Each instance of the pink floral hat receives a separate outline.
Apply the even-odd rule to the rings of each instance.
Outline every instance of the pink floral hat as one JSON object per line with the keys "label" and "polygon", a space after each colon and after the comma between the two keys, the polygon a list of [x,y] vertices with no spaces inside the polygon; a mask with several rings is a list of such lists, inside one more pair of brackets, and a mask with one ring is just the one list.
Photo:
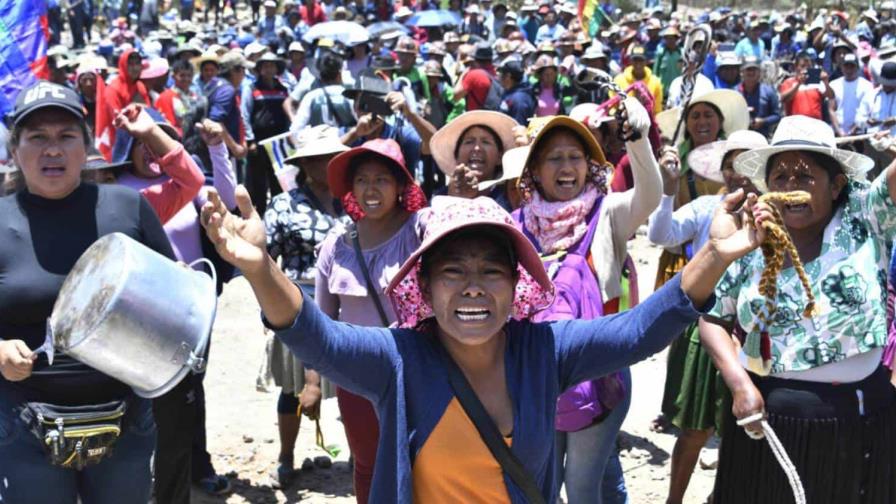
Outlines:
{"label": "pink floral hat", "polygon": [[422,242],[415,252],[405,261],[386,291],[390,298],[398,318],[399,327],[414,328],[423,321],[433,316],[433,309],[424,298],[419,285],[418,274],[422,255],[446,235],[469,226],[484,225],[493,226],[503,231],[511,238],[518,261],[519,278],[513,303],[512,318],[523,321],[551,304],[554,296],[554,288],[533,245],[514,224],[510,215],[493,200],[487,196],[470,199],[447,196],[433,198]]}

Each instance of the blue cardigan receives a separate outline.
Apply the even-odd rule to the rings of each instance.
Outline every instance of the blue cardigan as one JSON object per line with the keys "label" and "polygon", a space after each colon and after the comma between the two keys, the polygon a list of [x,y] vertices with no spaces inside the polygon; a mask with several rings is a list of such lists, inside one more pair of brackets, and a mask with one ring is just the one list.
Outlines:
{"label": "blue cardigan", "polygon": [[[507,386],[514,408],[513,451],[535,478],[547,502],[555,502],[559,489],[554,477],[554,420],[558,395],[572,385],[602,376],[640,361],[661,350],[700,315],[680,287],[680,278],[676,276],[638,306],[626,312],[593,320],[572,320],[544,323],[510,321],[507,326],[505,361]],[[277,331],[277,335],[299,359],[337,384],[370,400],[380,421],[380,435],[370,502],[412,503],[412,467],[415,458],[454,396],[432,338],[413,330],[363,327],[334,321],[324,315],[312,301],[305,297],[302,310],[291,327]],[[504,481],[513,504],[524,504],[527,500],[505,474]],[[714,306],[711,299],[705,307]]]}

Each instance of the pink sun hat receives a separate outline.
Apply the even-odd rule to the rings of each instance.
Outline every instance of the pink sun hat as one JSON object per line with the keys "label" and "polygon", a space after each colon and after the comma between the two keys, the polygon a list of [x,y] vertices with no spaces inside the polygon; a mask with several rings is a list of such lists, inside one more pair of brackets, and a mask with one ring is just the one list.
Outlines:
{"label": "pink sun hat", "polygon": [[386,290],[398,318],[399,326],[403,328],[415,328],[423,321],[433,316],[433,309],[424,298],[419,285],[418,274],[422,255],[448,234],[470,226],[488,225],[506,233],[513,245],[518,262],[519,277],[514,298],[511,316],[518,320],[524,320],[550,305],[554,296],[554,287],[545,270],[540,257],[532,244],[514,224],[512,217],[491,198],[481,197],[471,199],[448,196],[437,196],[432,201],[421,245],[404,263]]}
{"label": "pink sun hat", "polygon": [[166,74],[171,69],[167,59],[159,57],[161,58],[152,58],[146,63],[140,75],[140,79],[150,79],[160,77]]}

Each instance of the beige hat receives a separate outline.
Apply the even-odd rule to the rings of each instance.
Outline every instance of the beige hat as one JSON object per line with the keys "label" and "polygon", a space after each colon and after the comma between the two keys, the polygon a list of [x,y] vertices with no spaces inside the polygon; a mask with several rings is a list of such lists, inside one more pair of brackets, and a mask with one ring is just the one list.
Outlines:
{"label": "beige hat", "polygon": [[[730,135],[736,131],[747,129],[750,121],[748,107],[744,98],[739,92],[728,89],[717,89],[694,98],[690,101],[689,108],[701,103],[707,103],[712,105],[721,112],[723,117],[722,130],[725,135]],[[675,132],[681,113],[680,106],[663,111],[655,117],[663,137],[671,139]],[[676,145],[684,139],[684,124],[679,131],[679,138],[672,142]]]}
{"label": "beige hat", "polygon": [[721,140],[704,145],[691,151],[687,158],[688,167],[703,178],[719,183],[725,183],[721,170],[722,161],[728,152],[739,150],[750,150],[769,146],[765,136],[755,131],[747,130],[739,130],[729,135],[726,140]]}
{"label": "beige hat", "polygon": [[297,136],[296,141],[296,150],[292,155],[284,160],[286,163],[298,161],[302,158],[308,157],[328,155],[334,155],[343,152],[348,151],[350,148],[342,143],[339,134],[338,129],[325,124],[302,129]]}
{"label": "beige hat", "polygon": [[480,192],[486,191],[497,185],[502,183],[519,179],[522,175],[525,166],[525,162],[529,152],[528,146],[511,148],[503,153],[502,160],[502,175],[497,179],[484,181],[479,183],[478,188]]}
{"label": "beige hat", "polygon": [[438,166],[445,174],[450,176],[456,168],[457,162],[455,151],[462,134],[473,126],[482,126],[491,129],[501,141],[504,151],[514,145],[514,139],[513,128],[520,125],[508,115],[499,112],[484,110],[476,110],[462,114],[438,130],[430,140],[430,149]]}
{"label": "beige hat", "polygon": [[437,61],[433,60],[429,60],[424,63],[423,67],[423,71],[424,75],[432,77],[442,77],[443,73],[441,64]]}

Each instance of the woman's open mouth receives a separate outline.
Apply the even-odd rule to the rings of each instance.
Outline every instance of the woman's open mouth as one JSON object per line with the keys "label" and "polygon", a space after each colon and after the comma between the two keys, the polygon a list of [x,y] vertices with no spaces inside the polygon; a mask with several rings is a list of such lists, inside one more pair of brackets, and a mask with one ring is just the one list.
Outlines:
{"label": "woman's open mouth", "polygon": [[378,209],[382,204],[382,200],[378,199],[369,198],[364,200],[364,204],[368,209],[373,210]]}
{"label": "woman's open mouth", "polygon": [[577,181],[575,177],[561,177],[556,179],[556,184],[559,188],[566,189],[573,189],[577,186]]}
{"label": "woman's open mouth", "polygon": [[486,320],[490,315],[490,311],[483,308],[459,308],[455,311],[455,315],[461,320],[467,322],[477,322]]}
{"label": "woman's open mouth", "polygon": [[808,204],[802,203],[804,204],[789,204],[785,205],[785,210],[789,213],[797,214],[806,213],[811,209]]}

